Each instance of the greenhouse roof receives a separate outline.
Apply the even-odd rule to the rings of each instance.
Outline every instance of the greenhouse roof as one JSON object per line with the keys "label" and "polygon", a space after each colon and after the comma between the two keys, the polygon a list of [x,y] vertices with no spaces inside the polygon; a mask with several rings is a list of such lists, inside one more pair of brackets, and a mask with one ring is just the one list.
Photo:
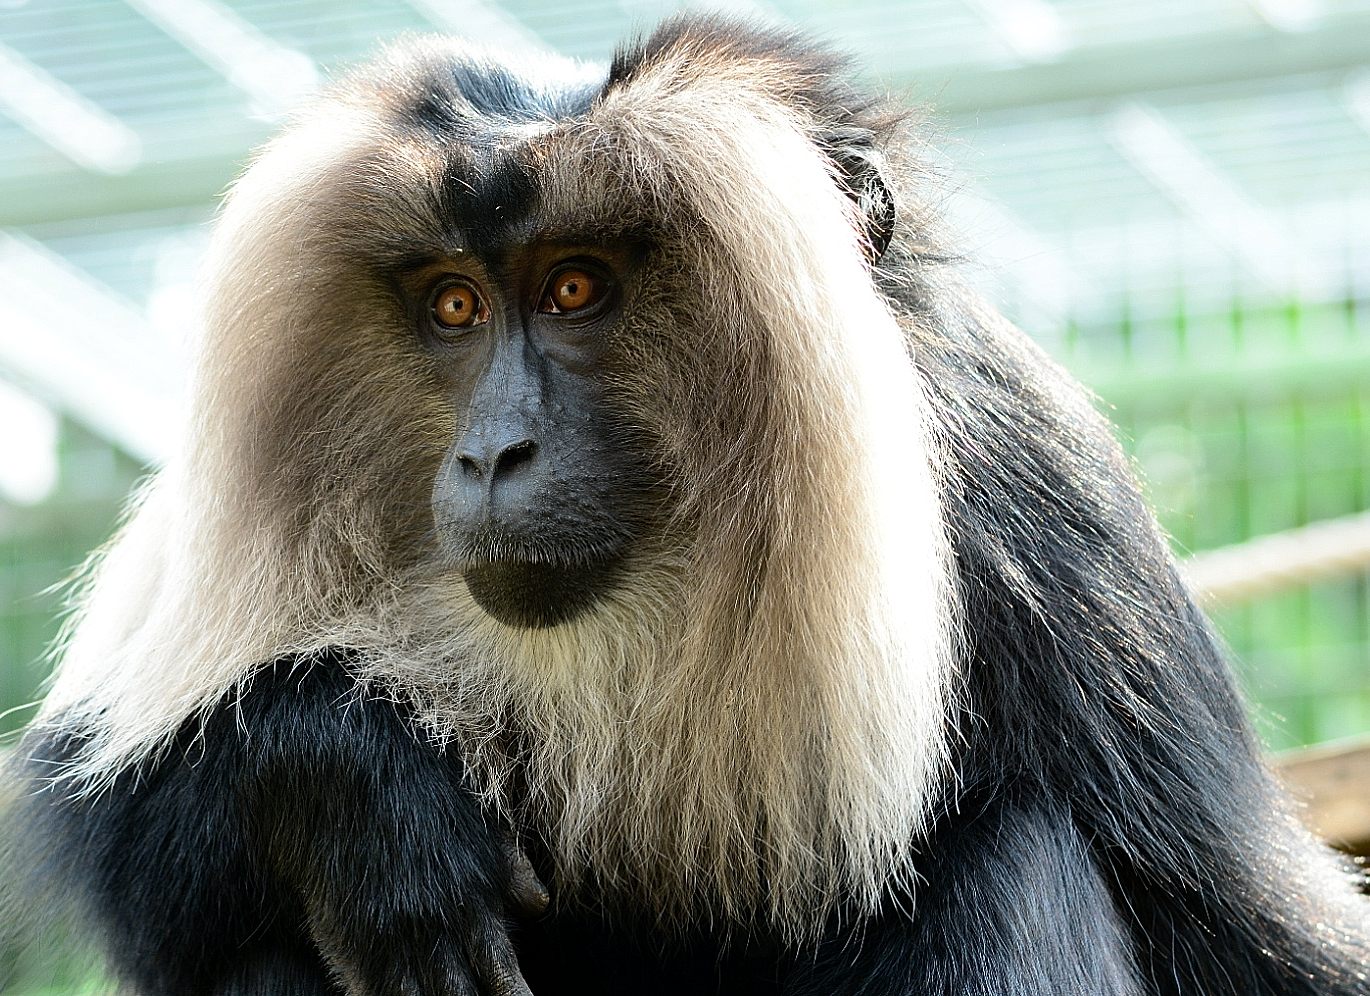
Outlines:
{"label": "greenhouse roof", "polygon": [[[1190,308],[1245,297],[1330,297],[1364,293],[1370,258],[1370,0],[852,0],[768,0],[727,6],[728,11],[803,27],[852,52],[874,80],[931,111],[933,153],[947,176],[946,209],[979,265],[978,277],[1010,313],[1045,340],[1069,320],[1087,325],[1185,300]],[[615,41],[677,9],[675,4],[638,0],[480,2],[475,0],[0,0],[0,374],[92,424],[141,457],[165,453],[193,271],[217,197],[291,104],[336,70],[406,32],[455,31],[512,50],[549,49],[587,60],[605,60]],[[79,319],[86,313],[104,315],[98,329]]]}

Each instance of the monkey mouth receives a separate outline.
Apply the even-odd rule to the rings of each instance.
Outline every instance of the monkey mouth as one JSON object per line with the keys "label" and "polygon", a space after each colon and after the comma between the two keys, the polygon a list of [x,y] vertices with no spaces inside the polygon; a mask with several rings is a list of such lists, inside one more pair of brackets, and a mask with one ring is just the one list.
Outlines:
{"label": "monkey mouth", "polygon": [[597,602],[611,585],[619,563],[618,558],[593,562],[569,563],[541,560],[497,560],[469,561],[461,568],[461,575],[474,601],[486,612],[505,625],[521,628],[547,628],[572,620]]}
{"label": "monkey mouth", "polygon": [[435,522],[438,549],[447,569],[456,569],[476,605],[501,623],[523,629],[547,628],[571,621],[595,605],[613,589],[636,533],[614,522],[577,522],[574,528],[564,523],[542,523],[539,529],[523,529],[487,519],[472,528],[440,518]]}
{"label": "monkey mouth", "polygon": [[515,628],[547,628],[573,620],[599,601],[612,588],[622,564],[626,542],[609,542],[599,545],[567,541],[560,537],[544,543],[485,528],[448,548],[449,555],[477,606],[502,623]]}

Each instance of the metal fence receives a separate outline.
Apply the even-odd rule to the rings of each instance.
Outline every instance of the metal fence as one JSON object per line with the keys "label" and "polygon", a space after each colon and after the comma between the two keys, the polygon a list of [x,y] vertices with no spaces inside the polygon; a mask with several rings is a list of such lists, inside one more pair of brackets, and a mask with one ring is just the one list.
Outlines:
{"label": "metal fence", "polygon": [[[1178,296],[1172,314],[1133,321],[1125,313],[1115,326],[1070,330],[1065,358],[1100,395],[1146,485],[1160,519],[1181,555],[1370,509],[1370,300],[1349,298],[1318,303],[1246,304],[1236,299],[1224,310],[1191,315]],[[1370,583],[1362,572],[1290,587],[1249,602],[1211,609],[1255,704],[1264,736],[1276,748],[1349,736],[1370,729]]]}

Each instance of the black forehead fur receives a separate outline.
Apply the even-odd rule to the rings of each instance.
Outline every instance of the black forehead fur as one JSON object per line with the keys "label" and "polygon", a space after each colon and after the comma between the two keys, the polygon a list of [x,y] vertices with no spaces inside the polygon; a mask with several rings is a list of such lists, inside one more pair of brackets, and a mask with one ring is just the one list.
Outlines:
{"label": "black forehead fur", "polygon": [[531,124],[572,119],[587,113],[602,86],[602,80],[587,75],[532,79],[510,66],[480,55],[442,52],[405,60],[374,84],[399,131],[420,135],[442,158],[442,181],[435,192],[434,214],[455,243],[487,256],[496,255],[522,232],[539,205],[539,193],[531,171],[519,155],[518,134]]}
{"label": "black forehead fur", "polygon": [[601,87],[597,81],[583,79],[533,82],[510,67],[490,59],[456,56],[446,63],[428,67],[422,80],[423,90],[403,111],[403,116],[414,125],[442,135],[473,141],[516,125],[532,122],[569,119],[585,113]]}
{"label": "black forehead fur", "polygon": [[647,38],[620,46],[605,74],[570,74],[561,79],[539,73],[536,79],[484,55],[438,52],[391,63],[388,74],[372,83],[400,130],[420,133],[444,155],[443,180],[436,192],[435,215],[459,244],[478,252],[495,253],[519,238],[539,206],[539,192],[531,171],[519,155],[518,133],[532,123],[574,120],[587,114],[602,96],[650,72],[654,64],[679,55],[709,63],[760,61],[782,69],[783,91],[775,94],[816,120],[815,140],[843,174],[855,199],[867,185],[886,135],[899,119],[851,84],[848,62],[798,32],[781,29],[760,29],[746,22],[706,15],[684,15],[665,22]]}

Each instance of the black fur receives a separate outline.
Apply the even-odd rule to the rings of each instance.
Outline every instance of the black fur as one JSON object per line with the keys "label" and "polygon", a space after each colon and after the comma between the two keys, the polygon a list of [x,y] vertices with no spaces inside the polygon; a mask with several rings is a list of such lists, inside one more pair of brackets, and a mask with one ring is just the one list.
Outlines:
{"label": "black fur", "polygon": [[[968,668],[972,714],[964,717],[962,736],[971,746],[959,764],[964,777],[981,792],[1032,799],[1047,812],[1068,813],[1113,893],[1118,912],[1134,935],[1145,993],[1369,993],[1370,903],[1352,917],[1333,911],[1301,862],[1313,845],[1287,814],[1290,808],[1264,768],[1219,642],[1189,597],[1109,431],[1078,388],[1013,329],[985,322],[936,285],[912,285],[893,291],[907,302],[942,302],[933,314],[943,347],[919,353],[926,381],[945,410],[956,477],[949,501],[972,644]],[[1342,940],[1324,945],[1324,931]]]}
{"label": "black fur", "polygon": [[[878,917],[836,917],[819,946],[793,950],[756,925],[703,924],[688,938],[659,936],[650,919],[557,902],[542,918],[520,921],[511,913],[512,880],[498,832],[465,790],[459,762],[424,743],[402,708],[359,695],[344,652],[271,665],[203,725],[188,726],[161,759],[87,802],[43,791],[28,800],[29,834],[65,855],[64,881],[84,883],[117,970],[149,994],[340,993],[325,964],[363,983],[367,992],[461,993],[484,939],[510,928],[520,967],[534,993],[750,993],[951,996],[1370,996],[1370,904],[1352,905],[1349,883],[1307,875],[1316,846],[1287,815],[1287,805],[1265,770],[1219,645],[1190,599],[1107,428],[1078,389],[1016,331],[981,311],[937,268],[926,230],[905,220],[879,235],[876,281],[893,306],[933,330],[915,352],[946,445],[947,509],[969,627],[964,710],[956,717],[957,772],[918,860],[915,894],[892,893]],[[786,58],[796,69],[795,98],[823,121],[826,146],[861,197],[889,124],[838,77],[839,63],[791,36],[681,19],[615,59],[606,86],[622,85],[661,51],[688,43]],[[448,79],[489,115],[533,115],[537,96],[500,71],[469,64]],[[80,746],[73,738],[28,741],[33,783]],[[439,105],[413,107],[414,127],[453,128]],[[546,114],[574,113],[579,92],[547,97]],[[544,873],[548,858],[537,840],[523,842]]]}
{"label": "black fur", "polygon": [[[480,919],[502,916],[502,893],[510,888],[508,864],[496,837],[461,786],[461,772],[452,759],[421,745],[397,707],[361,697],[342,654],[302,663],[285,660],[260,672],[242,698],[223,703],[204,724],[189,722],[156,765],[127,773],[96,799],[70,798],[53,789],[29,799],[33,838],[67,858],[66,876],[85,885],[115,971],[148,996],[206,993],[335,992],[324,974],[318,948],[345,950],[352,970],[380,992],[399,992],[406,971],[424,979],[429,970],[393,957],[401,949],[424,961],[435,958],[449,938],[464,940]],[[33,783],[75,754],[78,739],[51,739],[31,745]],[[284,978],[310,979],[286,989]]]}
{"label": "black fur", "polygon": [[352,84],[368,91],[368,99],[391,109],[395,129],[403,136],[407,132],[421,132],[425,145],[446,151],[446,180],[431,193],[440,200],[433,213],[438,218],[464,220],[460,229],[449,233],[452,245],[489,256],[506,252],[523,224],[538,207],[538,193],[513,157],[497,148],[508,129],[540,120],[578,116],[589,108],[599,89],[593,81],[569,82],[561,86],[536,86],[500,63],[474,58],[454,60],[445,56],[418,60],[402,77],[390,74],[381,88],[369,76]]}

